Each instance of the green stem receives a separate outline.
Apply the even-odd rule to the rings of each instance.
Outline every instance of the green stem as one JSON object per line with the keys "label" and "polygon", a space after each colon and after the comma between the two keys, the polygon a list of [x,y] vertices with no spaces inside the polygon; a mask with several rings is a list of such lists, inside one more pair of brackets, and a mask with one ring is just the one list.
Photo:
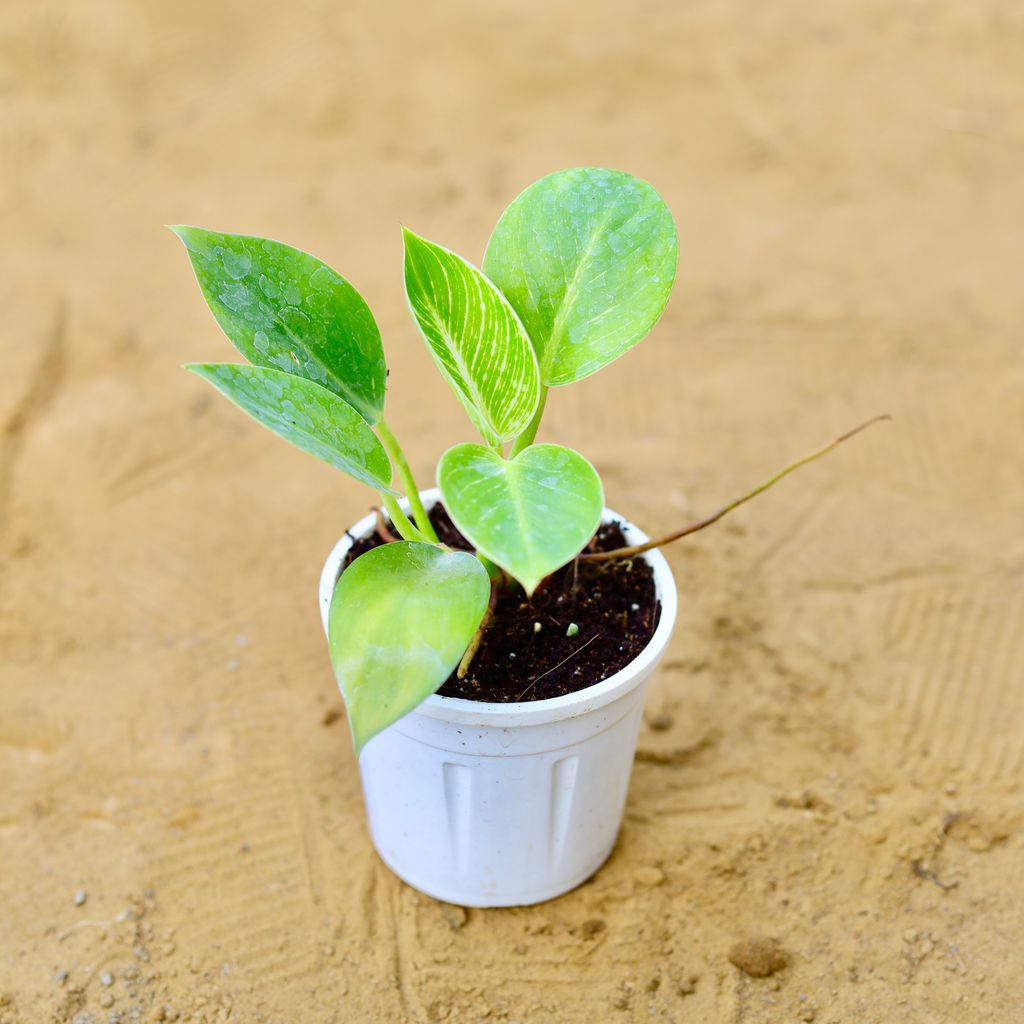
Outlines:
{"label": "green stem", "polygon": [[502,575],[501,571],[497,565],[478,551],[475,551],[476,556],[487,571],[492,582],[497,582],[501,580]]}
{"label": "green stem", "polygon": [[384,506],[395,528],[404,540],[419,542],[429,542],[427,537],[414,526],[393,496],[379,491]]}
{"label": "green stem", "polygon": [[510,458],[513,458],[534,441],[542,418],[546,403],[549,388],[542,384],[540,390],[540,396],[537,408],[526,429],[516,440],[510,454]]}
{"label": "green stem", "polygon": [[397,439],[385,421],[381,419],[376,426],[384,447],[396,468],[405,490],[413,516],[420,531],[429,542],[438,543],[438,538],[420,498],[419,491],[405,455]]}

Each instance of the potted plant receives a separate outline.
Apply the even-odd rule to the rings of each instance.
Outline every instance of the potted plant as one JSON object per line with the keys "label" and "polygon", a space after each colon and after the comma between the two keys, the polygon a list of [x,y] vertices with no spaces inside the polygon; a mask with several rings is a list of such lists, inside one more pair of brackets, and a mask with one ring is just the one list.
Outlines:
{"label": "potted plant", "polygon": [[863,427],[792,464],[719,512],[655,541],[605,507],[601,478],[585,456],[561,445],[535,442],[550,388],[569,385],[601,369],[639,342],[655,325],[670,295],[677,264],[677,234],[668,207],[649,184],[622,172],[579,167],[547,176],[526,189],[501,216],[479,269],[442,246],[404,230],[404,277],[410,311],[433,357],[482,438],[445,451],[437,467],[437,489],[420,492],[384,412],[387,372],[380,334],[368,306],[349,282],[312,255],[268,239],[177,226],[210,309],[249,364],[192,364],[188,366],[269,429],[378,491],[381,509],[348,529],[326,561],[319,586],[322,615],[360,766],[371,833],[381,857],[401,878],[434,897],[475,907],[526,904],[557,896],[588,878],[609,855],[619,830],[647,682],[670,640],[676,617],[676,585],[659,546],[703,528]]}

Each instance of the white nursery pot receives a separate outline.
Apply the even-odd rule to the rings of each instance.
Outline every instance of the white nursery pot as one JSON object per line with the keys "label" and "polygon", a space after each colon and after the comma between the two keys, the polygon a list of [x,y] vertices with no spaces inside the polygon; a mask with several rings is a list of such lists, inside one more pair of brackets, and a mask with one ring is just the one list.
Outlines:
{"label": "white nursery pot", "polygon": [[[433,897],[459,905],[489,907],[534,904],[566,893],[592,875],[610,855],[621,823],[647,684],[670,639],[676,619],[677,597],[673,574],[662,554],[655,549],[643,556],[651,566],[662,613],[651,641],[635,660],[614,675],[583,690],[555,698],[519,703],[487,703],[436,695],[368,742],[359,758],[364,796],[373,841],[381,858],[405,882]],[[325,632],[334,589],[352,540],[346,534],[329,555],[320,580],[320,605]],[[374,514],[361,519],[348,533],[362,539],[375,529]],[[648,539],[639,529],[623,522],[626,539],[633,545]],[[435,488],[421,494],[428,509],[439,499]],[[606,508],[602,520],[622,519]]]}

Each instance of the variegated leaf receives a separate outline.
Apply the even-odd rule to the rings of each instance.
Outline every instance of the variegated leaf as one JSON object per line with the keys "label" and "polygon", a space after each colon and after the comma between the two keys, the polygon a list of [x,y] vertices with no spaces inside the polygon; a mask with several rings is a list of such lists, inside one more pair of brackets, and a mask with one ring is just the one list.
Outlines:
{"label": "variegated leaf", "polygon": [[506,570],[531,594],[542,579],[575,557],[598,528],[603,504],[603,488],[596,470],[581,454],[557,444],[529,445],[510,461],[480,444],[461,444],[447,451],[439,463],[437,477],[444,504],[453,522],[479,552]]}
{"label": "variegated leaf", "polygon": [[480,271],[453,252],[405,230],[405,283],[409,306],[437,364],[487,443],[494,445],[511,440],[525,428],[538,405],[540,389],[537,361],[521,321],[506,299]]}

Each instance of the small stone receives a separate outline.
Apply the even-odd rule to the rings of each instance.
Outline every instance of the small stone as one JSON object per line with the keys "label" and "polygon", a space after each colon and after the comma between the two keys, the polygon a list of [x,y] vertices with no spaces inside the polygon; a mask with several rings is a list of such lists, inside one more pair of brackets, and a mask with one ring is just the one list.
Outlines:
{"label": "small stone", "polygon": [[811,1006],[805,1006],[800,1010],[799,1019],[807,1024],[813,1024],[816,1017],[816,1009]]}
{"label": "small stone", "polygon": [[114,982],[114,978],[111,972],[105,971],[100,974],[100,981],[103,986],[108,987],[112,986]]}
{"label": "small stone", "polygon": [[907,943],[912,943],[916,941],[917,937],[917,932],[912,929],[907,929],[903,934],[903,941]]}
{"label": "small stone", "polygon": [[542,624],[538,621],[533,622],[533,631],[535,634],[542,631]]}
{"label": "small stone", "polygon": [[114,998],[112,994],[107,992],[101,996],[99,1001],[101,1006],[104,1008],[110,1008],[114,1002]]}
{"label": "small stone", "polygon": [[61,969],[57,972],[54,980],[59,985],[64,985],[68,979],[69,975],[69,971]]}
{"label": "small stone", "polygon": [[566,637],[572,637],[577,635],[579,631],[579,626],[575,623],[570,623],[566,631]]}
{"label": "small stone", "polygon": [[151,1020],[155,1022],[162,1022],[166,1020],[166,1012],[164,1006],[158,1006],[153,1011],[151,1015]]}
{"label": "small stone", "polygon": [[649,721],[650,728],[656,731],[666,731],[673,725],[673,719],[671,715],[665,712],[661,712],[651,717]]}
{"label": "small stone", "polygon": [[967,839],[967,846],[970,851],[977,853],[983,853],[987,852],[991,849],[991,845],[983,836],[974,834]]}
{"label": "small stone", "polygon": [[79,907],[85,904],[88,898],[88,895],[85,889],[80,889],[75,892],[73,899],[74,905]]}
{"label": "small stone", "polygon": [[698,973],[690,973],[678,984],[677,989],[680,996],[688,996],[695,993],[700,976]]}
{"label": "small stone", "polygon": [[457,931],[464,927],[468,920],[468,913],[465,907],[453,904],[441,903],[440,906],[442,914],[449,926],[453,931]]}
{"label": "small stone", "polygon": [[634,878],[639,884],[647,886],[657,886],[661,884],[665,881],[665,876],[663,871],[657,867],[649,866],[645,866],[639,868],[634,871]]}
{"label": "small stone", "polygon": [[[323,952],[324,956],[329,957],[333,957],[335,953],[335,947],[332,945],[328,945],[324,947]],[[226,971],[221,972],[226,974],[231,972],[225,964]]]}
{"label": "small stone", "polygon": [[791,961],[790,955],[774,937],[757,937],[743,940],[735,944],[729,952],[728,958],[731,963],[749,976],[756,978],[768,977],[787,967]]}

